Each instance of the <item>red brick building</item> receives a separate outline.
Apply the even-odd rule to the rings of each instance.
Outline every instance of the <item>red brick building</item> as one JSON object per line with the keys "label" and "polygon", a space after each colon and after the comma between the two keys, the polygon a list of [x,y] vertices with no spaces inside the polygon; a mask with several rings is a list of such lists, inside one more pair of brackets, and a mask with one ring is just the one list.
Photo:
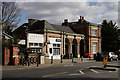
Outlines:
{"label": "red brick building", "polygon": [[84,38],[85,42],[84,40],[85,44],[84,42],[85,48],[84,46],[85,49],[84,54],[80,54],[84,56],[88,54],[89,53],[91,53],[91,57],[94,57],[92,56],[98,52],[101,52],[101,26],[97,24],[92,23],[85,20],[84,21],[84,17],[80,16],[80,19],[76,22],[68,22],[67,18],[64,23],[61,24],[64,25],[69,26],[72,30],[78,34],[84,34],[85,36],[85,40]]}

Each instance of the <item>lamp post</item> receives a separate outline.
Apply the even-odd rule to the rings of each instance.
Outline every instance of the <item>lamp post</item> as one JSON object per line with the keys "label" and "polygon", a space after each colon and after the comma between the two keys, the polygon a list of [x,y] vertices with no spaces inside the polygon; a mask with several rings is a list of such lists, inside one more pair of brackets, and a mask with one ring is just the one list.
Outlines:
{"label": "lamp post", "polygon": [[62,53],[61,55],[61,64],[62,62]]}
{"label": "lamp post", "polygon": [[25,35],[26,33],[25,38],[25,43],[26,49],[27,61],[29,67],[30,65],[30,63],[28,57],[29,59],[28,54],[27,43],[27,39],[28,35],[27,37],[28,33],[28,26],[24,26],[25,28]]}

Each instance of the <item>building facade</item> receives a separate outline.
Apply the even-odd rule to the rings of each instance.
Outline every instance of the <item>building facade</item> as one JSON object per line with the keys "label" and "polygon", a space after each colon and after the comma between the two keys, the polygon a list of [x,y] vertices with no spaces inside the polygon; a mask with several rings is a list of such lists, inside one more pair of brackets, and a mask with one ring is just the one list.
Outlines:
{"label": "building facade", "polygon": [[85,40],[84,38],[85,42],[84,44],[85,46],[85,50],[84,54],[81,55],[86,56],[87,56],[89,52],[90,53],[92,58],[94,55],[95,54],[98,52],[101,52],[101,26],[97,24],[91,23],[85,20],[84,21],[84,17],[80,16],[80,19],[76,22],[68,22],[68,20],[64,20],[66,21],[61,25],[64,25],[69,26],[72,30],[78,34],[84,34],[85,36]]}
{"label": "building facade", "polygon": [[[66,18],[62,24],[62,25],[51,24],[45,20],[42,20],[30,19],[27,21],[29,22],[22,25],[17,29],[13,32],[15,33],[18,34],[22,31],[20,30],[25,31],[23,32],[27,34],[25,36],[24,33],[24,40],[26,36],[26,44],[27,42],[26,48],[29,48],[35,51],[30,51],[33,52],[40,52],[40,50],[36,49],[42,47],[42,53],[46,54],[46,55],[50,60],[52,55],[53,57],[53,59],[59,59],[67,54],[72,53],[73,55],[73,57],[78,58],[87,54],[85,53],[89,53],[93,54],[90,56],[93,57],[92,55],[98,53],[96,52],[101,52],[101,29],[100,25],[91,23],[86,21],[83,17],[79,17],[81,18],[76,22],[68,22],[68,18],[67,20]],[[34,35],[35,38],[31,38],[33,41],[34,42],[29,42],[30,39],[30,34]],[[41,43],[40,39],[44,39],[43,40]],[[42,35],[42,37],[39,36]],[[23,37],[22,35],[21,38]],[[38,37],[40,38],[37,38]]]}

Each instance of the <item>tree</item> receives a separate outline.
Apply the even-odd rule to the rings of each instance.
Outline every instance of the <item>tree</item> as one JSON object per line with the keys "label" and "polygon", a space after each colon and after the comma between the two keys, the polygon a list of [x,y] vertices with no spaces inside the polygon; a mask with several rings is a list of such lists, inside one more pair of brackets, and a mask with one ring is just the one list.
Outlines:
{"label": "tree", "polygon": [[113,51],[118,51],[120,46],[119,38],[118,27],[117,28],[116,23],[113,23],[112,20],[108,22],[105,20],[103,20],[101,33],[102,39],[102,51],[104,51],[108,52],[112,51],[115,52]]}
{"label": "tree", "polygon": [[2,16],[0,20],[2,25],[2,29],[1,30],[6,33],[14,37],[12,38],[14,39],[10,39],[8,40],[4,39],[4,36],[2,39],[2,44],[3,48],[5,47],[9,47],[8,48],[13,45],[16,45],[18,43],[18,39],[15,34],[14,36],[12,33],[12,32],[15,27],[17,27],[17,26],[19,22],[21,17],[20,12],[20,8],[17,7],[17,3],[13,2],[1,2],[1,6]]}
{"label": "tree", "polygon": [[18,8],[16,3],[14,2],[2,2],[2,20],[1,18],[2,24],[2,30],[7,33],[10,34],[11,34],[12,30],[16,27],[20,20],[20,16],[21,18],[20,13],[20,8]]}

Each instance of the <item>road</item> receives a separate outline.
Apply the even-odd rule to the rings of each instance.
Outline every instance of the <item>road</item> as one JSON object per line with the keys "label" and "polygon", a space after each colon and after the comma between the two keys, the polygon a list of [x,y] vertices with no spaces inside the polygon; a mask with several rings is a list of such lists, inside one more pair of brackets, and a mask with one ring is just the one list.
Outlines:
{"label": "road", "polygon": [[[10,70],[3,70],[2,73],[2,77],[5,78],[109,78],[113,79],[116,78],[114,79],[118,78],[118,77],[120,70],[119,68],[112,67],[116,69],[116,71],[109,71],[101,70],[89,69],[90,66],[101,66],[101,67],[103,66],[103,62],[99,61],[100,62],[88,62],[78,63],[66,64],[58,66],[56,65],[44,68],[40,68],[26,69]],[[117,61],[108,62],[108,64],[114,65],[118,65],[118,64],[120,61],[119,59],[119,62]]]}

